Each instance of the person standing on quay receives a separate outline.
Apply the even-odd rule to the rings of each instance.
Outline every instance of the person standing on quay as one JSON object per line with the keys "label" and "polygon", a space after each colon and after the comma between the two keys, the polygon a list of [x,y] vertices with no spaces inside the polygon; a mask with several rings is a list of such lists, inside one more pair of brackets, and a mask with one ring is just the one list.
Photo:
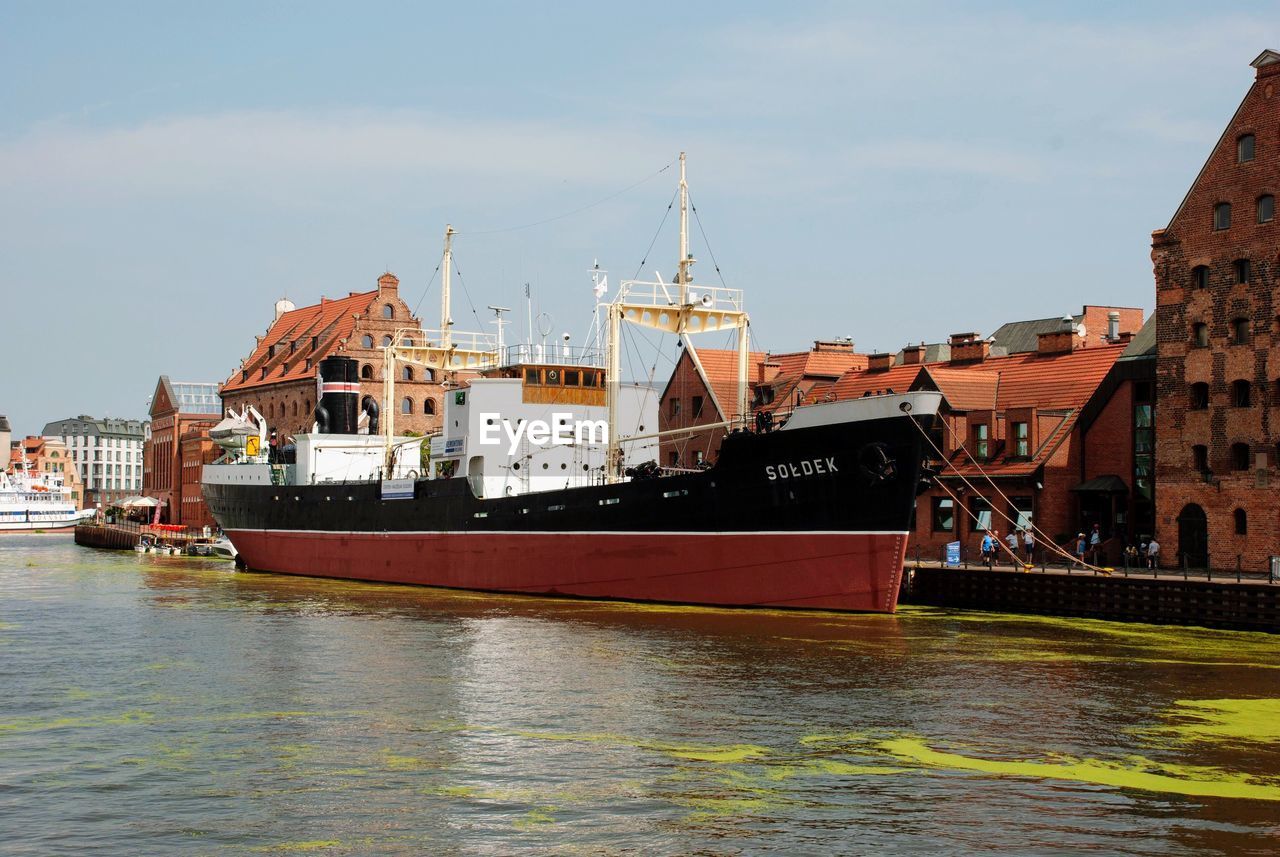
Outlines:
{"label": "person standing on quay", "polygon": [[995,551],[996,549],[996,540],[992,531],[987,530],[982,540],[981,547],[983,561],[990,569],[993,565]]}
{"label": "person standing on quay", "polygon": [[1155,570],[1158,566],[1160,545],[1153,535],[1147,546],[1147,562],[1148,568]]}
{"label": "person standing on quay", "polygon": [[1077,563],[1082,567],[1087,567],[1085,561],[1085,557],[1088,547],[1088,542],[1084,532],[1080,532],[1077,537],[1075,548],[1073,569]]}
{"label": "person standing on quay", "polygon": [[1026,561],[1029,565],[1033,563],[1034,537],[1031,529],[1028,528],[1023,531],[1023,537]]}
{"label": "person standing on quay", "polygon": [[1089,537],[1090,552],[1092,556],[1092,560],[1094,564],[1098,564],[1099,560],[1101,537],[1099,524],[1095,523]]}
{"label": "person standing on quay", "polygon": [[1019,540],[1018,533],[1014,530],[1010,530],[1006,538],[1012,562],[1016,562],[1018,555]]}

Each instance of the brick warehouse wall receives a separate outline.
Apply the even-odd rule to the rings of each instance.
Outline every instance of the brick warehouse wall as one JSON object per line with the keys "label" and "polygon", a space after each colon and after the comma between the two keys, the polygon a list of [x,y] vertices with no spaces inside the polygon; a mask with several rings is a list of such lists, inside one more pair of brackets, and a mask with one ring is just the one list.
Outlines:
{"label": "brick warehouse wall", "polygon": [[[1280,438],[1280,305],[1275,292],[1280,283],[1280,228],[1275,221],[1257,223],[1256,201],[1262,194],[1280,194],[1280,62],[1259,66],[1254,82],[1168,227],[1153,234],[1152,258],[1157,289],[1156,530],[1167,566],[1179,565],[1179,515],[1188,504],[1196,504],[1206,512],[1209,565],[1220,568],[1264,569],[1269,555],[1280,554],[1280,493],[1275,486],[1280,474],[1276,443]],[[1250,406],[1235,407],[1230,385],[1239,379],[1251,383]],[[1208,383],[1209,405],[1204,409],[1189,409],[1192,383]],[[1254,160],[1238,163],[1237,140],[1246,133],[1255,135]],[[1214,206],[1224,202],[1232,205],[1231,228],[1214,229]],[[1235,345],[1230,325],[1234,318],[1249,319],[1249,342]],[[1206,445],[1211,479],[1193,467],[1193,446]],[[1233,470],[1232,444],[1248,445],[1249,468]],[[1249,281],[1239,284],[1232,263],[1238,259],[1250,260]],[[1207,324],[1208,347],[1200,347],[1192,342],[1193,324]],[[1209,268],[1207,288],[1197,288],[1192,274],[1197,265]],[[1235,510],[1247,514],[1247,535],[1236,534]]]}

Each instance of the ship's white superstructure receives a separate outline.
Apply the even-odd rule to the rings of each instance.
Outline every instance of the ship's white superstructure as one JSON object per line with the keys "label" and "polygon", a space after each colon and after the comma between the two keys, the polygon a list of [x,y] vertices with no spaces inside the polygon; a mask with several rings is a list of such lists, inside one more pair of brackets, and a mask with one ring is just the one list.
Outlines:
{"label": "ship's white superstructure", "polygon": [[72,498],[72,490],[64,485],[61,475],[53,473],[34,473],[25,462],[16,463],[14,473],[0,473],[0,532],[43,531],[66,529],[73,527],[83,519],[94,514],[92,510],[78,511]]}

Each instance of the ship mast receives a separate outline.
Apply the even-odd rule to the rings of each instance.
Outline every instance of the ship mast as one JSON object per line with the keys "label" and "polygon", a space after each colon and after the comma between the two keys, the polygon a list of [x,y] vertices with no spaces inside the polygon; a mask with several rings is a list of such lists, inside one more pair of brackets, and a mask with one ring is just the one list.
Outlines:
{"label": "ship mast", "polygon": [[[699,431],[733,426],[749,416],[748,387],[748,344],[749,318],[744,308],[741,290],[711,287],[691,290],[690,268],[695,263],[688,248],[688,190],[685,171],[685,153],[680,152],[680,211],[679,264],[676,279],[679,294],[672,296],[667,283],[626,281],[620,285],[616,298],[608,306],[608,347],[606,371],[606,393],[609,433],[604,480],[611,484],[621,480],[622,450],[616,429],[620,394],[621,326],[624,321],[678,335],[722,416],[722,422],[698,426]],[[726,331],[737,329],[737,373],[736,402],[719,403],[689,337],[689,333]],[[632,436],[629,441],[689,433],[687,428]]]}
{"label": "ship mast", "polygon": [[[452,263],[452,237],[457,233],[451,225],[446,225],[441,266],[442,273],[441,323],[439,331],[428,331],[412,327],[397,329],[390,345],[384,348],[382,419],[386,458],[385,468],[388,475],[392,472],[395,445],[395,418],[397,413],[395,387],[398,362],[424,367],[436,372],[467,370],[478,372],[494,367],[500,362],[498,343],[492,335],[481,333],[459,333],[456,345],[452,329],[450,294]],[[498,314],[500,325],[505,323]]]}
{"label": "ship mast", "polygon": [[451,283],[452,253],[451,242],[452,236],[456,233],[452,226],[447,224],[444,237],[444,244],[442,264],[441,317],[440,327],[441,333],[441,344],[444,349],[449,349],[451,342],[451,327],[453,323],[451,319],[450,293]]}

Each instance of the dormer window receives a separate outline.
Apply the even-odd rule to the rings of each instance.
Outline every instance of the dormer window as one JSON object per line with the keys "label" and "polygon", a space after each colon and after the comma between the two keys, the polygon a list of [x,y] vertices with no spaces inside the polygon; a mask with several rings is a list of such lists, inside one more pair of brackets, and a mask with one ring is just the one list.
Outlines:
{"label": "dormer window", "polygon": [[1022,458],[1029,458],[1029,424],[1026,422],[1014,422],[1012,426],[1013,430],[1013,443],[1015,456]]}
{"label": "dormer window", "polygon": [[990,448],[989,437],[989,426],[985,424],[979,424],[974,427],[975,449],[975,454],[978,459],[985,460],[989,457]]}
{"label": "dormer window", "polygon": [[1223,202],[1215,205],[1214,210],[1214,230],[1221,231],[1229,229],[1231,225],[1231,204]]}
{"label": "dormer window", "polygon": [[1237,141],[1237,159],[1238,163],[1246,163],[1254,160],[1255,156],[1255,136],[1252,134],[1246,134],[1239,137]]}

